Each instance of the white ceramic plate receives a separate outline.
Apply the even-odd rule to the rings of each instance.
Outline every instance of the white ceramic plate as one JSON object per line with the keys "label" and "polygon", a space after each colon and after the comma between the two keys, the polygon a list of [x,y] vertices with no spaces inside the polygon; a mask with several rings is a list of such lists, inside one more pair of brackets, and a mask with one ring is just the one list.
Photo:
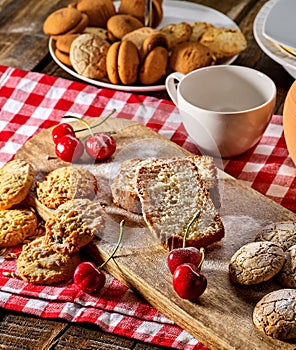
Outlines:
{"label": "white ceramic plate", "polygon": [[[201,21],[210,23],[218,27],[229,27],[239,29],[235,22],[221,12],[205,6],[182,1],[164,1],[163,6],[164,17],[160,27],[173,23],[178,23],[184,21],[190,23]],[[114,89],[132,92],[141,92],[165,90],[165,84],[151,86],[135,85],[131,86],[117,85],[112,84],[107,81],[100,81],[87,78],[75,72],[74,70],[60,62],[55,55],[55,46],[54,41],[50,39],[49,42],[49,52],[56,63],[64,70],[71,75],[79,79],[91,84],[105,88]],[[234,56],[222,63],[225,64],[231,64],[238,56]],[[115,6],[119,6],[119,2],[115,2]]]}
{"label": "white ceramic plate", "polygon": [[271,40],[267,39],[263,32],[265,21],[271,9],[278,0],[271,0],[264,5],[260,10],[257,15],[254,21],[253,29],[254,37],[262,51],[273,60],[283,66],[283,67],[292,77],[296,79],[296,57],[280,47],[279,45]]}
{"label": "white ceramic plate", "polygon": [[295,34],[296,30],[296,22],[295,18],[296,12],[296,0],[277,0],[273,5],[270,10],[266,18],[265,23],[263,29],[263,33],[268,39],[273,41],[280,45],[285,46],[291,49],[296,50],[296,38]]}

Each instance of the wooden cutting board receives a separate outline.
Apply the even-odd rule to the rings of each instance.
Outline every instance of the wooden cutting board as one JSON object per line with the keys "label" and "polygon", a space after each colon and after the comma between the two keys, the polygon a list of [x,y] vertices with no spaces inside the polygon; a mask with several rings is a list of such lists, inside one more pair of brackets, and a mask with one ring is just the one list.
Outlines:
{"label": "wooden cutting board", "polygon": [[[295,214],[280,206],[221,171],[218,171],[222,204],[221,213],[226,232],[223,240],[206,251],[206,260],[202,269],[208,280],[208,287],[197,303],[183,300],[177,296],[172,287],[172,277],[166,265],[167,253],[151,235],[140,216],[136,215],[125,216],[122,212],[117,213],[114,207],[110,206],[109,210],[115,210],[115,214],[109,214],[102,240],[94,240],[95,254],[104,258],[110,254],[118,238],[120,220],[124,217],[126,221],[122,243],[114,258],[105,266],[108,272],[140,294],[152,305],[211,349],[291,349],[295,349],[295,344],[275,340],[258,332],[252,324],[252,314],[254,306],[264,295],[273,290],[281,288],[274,280],[254,286],[243,287],[232,284],[228,277],[228,266],[231,255],[244,244],[253,241],[258,230],[269,223],[287,220],[296,220]],[[109,162],[95,164],[86,157],[82,159],[81,164],[93,172],[99,180],[102,188],[100,199],[111,205],[112,201],[109,186],[123,160],[136,157],[187,155],[189,153],[146,127],[124,119],[110,119],[94,131],[115,131],[118,146],[113,158]],[[36,179],[40,179],[51,170],[68,164],[57,159],[54,152],[54,146],[51,140],[51,130],[46,130],[29,140],[15,157],[29,161],[35,167]],[[31,197],[31,204],[35,205],[44,220],[53,213]],[[98,119],[91,119],[92,124],[97,123]],[[93,256],[94,252],[88,251]]]}

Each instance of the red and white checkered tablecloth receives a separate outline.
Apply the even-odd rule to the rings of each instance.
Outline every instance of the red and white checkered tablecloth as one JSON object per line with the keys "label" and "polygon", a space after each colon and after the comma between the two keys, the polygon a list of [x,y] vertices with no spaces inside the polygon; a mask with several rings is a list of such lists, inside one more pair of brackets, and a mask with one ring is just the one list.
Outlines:
{"label": "red and white checkered tablecloth", "polygon": [[[0,167],[9,161],[28,139],[39,132],[60,122],[62,117],[67,114],[82,117],[91,117],[105,115],[114,107],[117,111],[112,117],[134,120],[153,129],[192,152],[197,153],[198,149],[189,139],[181,122],[178,111],[171,101],[113,90],[101,89],[84,84],[42,74],[24,71],[0,65]],[[72,284],[53,286],[34,286],[17,279],[6,276],[5,272],[12,272],[16,270],[15,261],[0,256],[0,307],[48,318],[62,318],[72,322],[90,322],[98,325],[105,331],[160,345],[183,349],[204,349],[203,345],[151,306],[114,278],[108,274],[106,286],[96,295],[89,295],[77,290]],[[275,115],[260,142],[254,148],[243,155],[223,162],[225,171],[285,207],[296,212],[296,169],[287,151],[283,134],[282,117]],[[15,247],[12,251],[19,254],[21,247]]]}

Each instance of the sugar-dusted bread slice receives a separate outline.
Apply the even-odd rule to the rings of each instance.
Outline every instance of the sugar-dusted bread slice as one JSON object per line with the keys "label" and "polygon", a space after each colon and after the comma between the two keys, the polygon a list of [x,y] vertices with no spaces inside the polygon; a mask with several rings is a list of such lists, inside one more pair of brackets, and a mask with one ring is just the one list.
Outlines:
{"label": "sugar-dusted bread slice", "polygon": [[[135,178],[138,167],[145,161],[151,161],[148,159],[138,158],[134,158],[125,161],[120,165],[120,169],[111,186],[113,201],[116,205],[133,213],[141,214],[142,210],[141,203],[135,187]],[[186,157],[197,166],[200,176],[209,192],[212,200],[216,208],[220,208],[220,198],[217,175],[217,170],[213,158],[209,156],[195,156]]]}
{"label": "sugar-dusted bread slice", "polygon": [[112,184],[111,185],[111,189],[113,201],[116,205],[131,212],[139,214],[142,212],[140,200],[138,196],[137,192],[135,188],[135,179],[137,168],[143,160],[142,158],[132,158],[134,159],[129,159],[121,163],[119,171]]}
{"label": "sugar-dusted bread slice", "polygon": [[189,230],[187,237],[187,246],[204,247],[222,239],[224,235],[224,227],[220,216],[214,205],[194,163],[189,158],[173,158],[171,159],[160,159],[155,161],[147,162],[139,166],[136,176],[136,189],[142,205],[142,210],[144,219],[152,232],[160,241],[163,247],[170,250],[182,246],[184,234],[189,223],[198,211],[201,215],[194,221]]}

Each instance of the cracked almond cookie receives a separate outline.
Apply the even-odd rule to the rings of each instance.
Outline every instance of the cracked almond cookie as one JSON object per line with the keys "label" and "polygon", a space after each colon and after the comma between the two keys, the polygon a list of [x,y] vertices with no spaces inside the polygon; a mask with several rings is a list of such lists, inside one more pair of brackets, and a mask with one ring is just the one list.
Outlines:
{"label": "cracked almond cookie", "polygon": [[51,209],[57,209],[62,204],[69,200],[77,198],[84,198],[93,199],[98,191],[98,182],[95,176],[88,170],[82,167],[64,167],[53,170],[46,176],[43,182],[37,182],[37,186],[36,190],[38,199],[42,204]]}
{"label": "cracked almond cookie", "polygon": [[283,267],[277,276],[277,278],[279,282],[283,287],[292,288],[296,288],[296,245],[295,245],[291,247],[285,252],[285,261]]}
{"label": "cracked almond cookie", "polygon": [[88,199],[73,199],[59,206],[52,217],[46,221],[45,227],[46,231],[45,235],[47,244],[54,250],[62,254],[73,254],[79,251],[79,249],[91,241],[96,236],[98,236],[104,227],[104,223],[105,211],[99,202],[93,202]]}
{"label": "cracked almond cookie", "polygon": [[24,245],[21,253],[17,259],[17,272],[24,281],[29,283],[50,285],[54,283],[69,281],[72,277],[75,269],[80,262],[79,252],[73,255],[63,254],[57,252],[45,242],[45,236],[41,236],[28,244]]}
{"label": "cracked almond cookie", "polygon": [[33,184],[34,178],[34,170],[32,165],[22,160],[14,159],[3,166],[0,170],[0,210],[10,209],[9,208],[22,202],[28,194]]}
{"label": "cracked almond cookie", "polygon": [[290,221],[285,221],[281,222],[278,222],[270,224],[262,228],[257,234],[254,241],[270,241],[278,245],[285,251],[292,246],[296,244],[296,222]]}
{"label": "cracked almond cookie", "polygon": [[296,339],[296,289],[281,289],[279,290],[273,291],[264,296],[256,305],[253,312],[253,322],[255,326],[260,332],[277,339],[283,340]]}
{"label": "cracked almond cookie", "polygon": [[35,214],[31,210],[27,209],[10,209],[6,210],[0,210],[0,248],[8,247],[12,247],[17,245],[23,242],[27,238],[34,235],[36,231],[37,225],[37,218]]}
{"label": "cracked almond cookie", "polygon": [[229,266],[229,278],[235,283],[243,285],[250,285],[260,283],[269,280],[279,272],[283,266],[285,258],[284,252],[281,247],[271,242],[264,241],[262,242],[253,242],[246,244],[239,249],[231,258]]}

